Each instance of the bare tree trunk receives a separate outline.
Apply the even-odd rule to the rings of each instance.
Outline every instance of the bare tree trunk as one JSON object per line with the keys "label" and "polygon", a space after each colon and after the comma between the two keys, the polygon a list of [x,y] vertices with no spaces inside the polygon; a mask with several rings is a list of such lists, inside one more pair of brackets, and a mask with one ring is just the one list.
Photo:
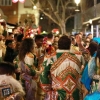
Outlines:
{"label": "bare tree trunk", "polygon": [[63,21],[60,26],[61,30],[61,34],[64,34],[62,35],[66,34],[66,29],[65,22]]}

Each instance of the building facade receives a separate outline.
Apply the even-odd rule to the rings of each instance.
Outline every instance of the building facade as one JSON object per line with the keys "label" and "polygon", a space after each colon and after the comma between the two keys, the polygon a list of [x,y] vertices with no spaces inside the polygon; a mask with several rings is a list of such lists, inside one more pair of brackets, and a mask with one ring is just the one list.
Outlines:
{"label": "building facade", "polygon": [[84,0],[84,3],[82,3],[82,25],[85,31],[85,33],[89,33],[93,34],[93,37],[96,37],[94,36],[99,37],[100,35],[100,0]]}
{"label": "building facade", "polygon": [[25,19],[29,19],[31,15],[31,17],[33,22],[38,26],[39,22],[39,12],[36,8],[34,11],[32,3],[28,0],[24,0],[26,1],[24,3],[16,2],[18,3],[13,3],[12,0],[0,0],[0,8],[3,13],[2,15],[1,13],[2,18],[5,14],[6,17],[6,21],[9,23],[14,24],[18,23],[22,21],[22,23],[23,23]]}

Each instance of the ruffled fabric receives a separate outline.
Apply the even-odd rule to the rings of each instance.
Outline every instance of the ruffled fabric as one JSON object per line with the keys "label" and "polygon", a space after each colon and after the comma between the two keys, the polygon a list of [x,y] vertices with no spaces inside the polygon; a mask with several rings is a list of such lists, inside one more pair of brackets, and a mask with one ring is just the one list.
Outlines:
{"label": "ruffled fabric", "polygon": [[94,76],[95,70],[95,65],[96,67],[95,59],[96,53],[95,53],[89,62],[86,66],[83,72],[82,76],[81,81],[89,92],[91,88],[90,84],[91,85],[93,74]]}
{"label": "ruffled fabric", "polygon": [[83,99],[85,100],[100,100],[100,92],[97,91],[93,93],[88,95]]}

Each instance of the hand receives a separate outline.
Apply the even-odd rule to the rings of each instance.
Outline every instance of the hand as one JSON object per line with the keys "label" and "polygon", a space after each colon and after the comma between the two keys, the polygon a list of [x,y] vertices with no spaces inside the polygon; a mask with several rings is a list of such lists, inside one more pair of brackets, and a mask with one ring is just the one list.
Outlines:
{"label": "hand", "polygon": [[39,61],[38,62],[40,66],[42,64],[44,60],[44,56],[42,56],[38,58]]}
{"label": "hand", "polygon": [[43,66],[39,66],[40,70],[38,71],[36,70],[37,75],[39,75],[44,71],[44,67]]}
{"label": "hand", "polygon": [[81,44],[82,40],[82,38],[78,35],[77,34],[76,39],[77,44]]}
{"label": "hand", "polygon": [[44,67],[42,66],[40,66],[40,72],[41,74],[44,70]]}

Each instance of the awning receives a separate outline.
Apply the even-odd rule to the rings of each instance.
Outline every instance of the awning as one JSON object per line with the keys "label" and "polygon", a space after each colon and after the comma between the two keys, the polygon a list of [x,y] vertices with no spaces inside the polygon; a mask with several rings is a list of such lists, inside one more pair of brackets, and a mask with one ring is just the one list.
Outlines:
{"label": "awning", "polygon": [[83,22],[83,25],[91,24],[91,22],[92,20],[92,24],[95,25],[96,25],[100,24],[100,17],[95,17],[97,18],[90,19],[89,21]]}

